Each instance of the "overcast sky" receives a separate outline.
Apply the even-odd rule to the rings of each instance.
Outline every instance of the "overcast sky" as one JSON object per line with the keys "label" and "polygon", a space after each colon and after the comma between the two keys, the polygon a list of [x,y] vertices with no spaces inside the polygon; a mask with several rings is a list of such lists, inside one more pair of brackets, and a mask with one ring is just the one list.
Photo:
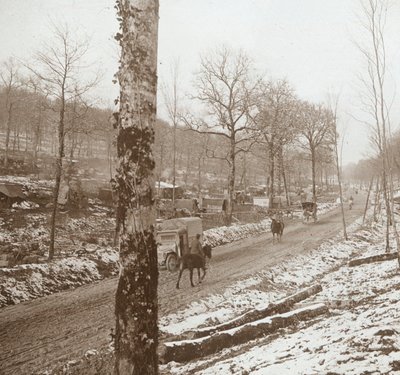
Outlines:
{"label": "overcast sky", "polygon": [[[199,55],[224,44],[234,49],[243,49],[253,59],[258,71],[267,78],[287,78],[300,98],[316,102],[326,101],[328,93],[340,93],[340,125],[344,136],[343,163],[358,160],[369,153],[368,128],[355,120],[352,116],[360,117],[359,82],[357,75],[363,71],[363,62],[354,41],[359,41],[366,35],[361,32],[361,26],[357,17],[360,13],[358,0],[160,0],[159,47],[159,82],[167,83],[170,78],[170,67],[174,60],[179,60],[180,86],[183,94],[189,92],[194,72],[199,68]],[[51,22],[64,22],[78,35],[87,34],[92,41],[88,59],[101,67],[105,77],[95,92],[105,104],[110,106],[118,93],[118,87],[110,83],[117,68],[118,48],[113,36],[118,29],[113,0],[0,0],[0,61],[12,56],[28,60],[31,53],[39,48],[42,41],[51,40]],[[386,40],[388,52],[388,64],[391,74],[389,78],[394,87],[400,83],[400,4],[395,0],[389,12]],[[165,112],[162,97],[160,94],[158,113],[162,118]],[[397,97],[397,112],[395,116],[394,127],[399,121],[399,97]]]}

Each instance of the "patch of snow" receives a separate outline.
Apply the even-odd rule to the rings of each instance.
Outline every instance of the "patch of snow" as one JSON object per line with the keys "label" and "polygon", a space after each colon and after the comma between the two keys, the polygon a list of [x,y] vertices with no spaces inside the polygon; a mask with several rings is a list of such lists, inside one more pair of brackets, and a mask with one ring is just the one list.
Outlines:
{"label": "patch of snow", "polygon": [[[239,346],[221,351],[207,358],[183,364],[173,362],[160,367],[172,374],[180,374],[193,373],[206,375],[219,373],[228,374],[322,374],[331,373],[360,375],[365,373],[388,374],[399,373],[400,355],[400,322],[398,312],[400,308],[399,292],[400,288],[400,277],[397,260],[367,264],[356,267],[348,267],[344,265],[351,254],[372,255],[385,252],[383,241],[385,226],[380,224],[372,226],[371,230],[357,228],[360,222],[353,226],[350,241],[327,241],[315,252],[311,252],[309,256],[297,257],[285,266],[285,273],[279,268],[274,271],[276,284],[290,283],[300,287],[305,282],[319,280],[323,288],[322,292],[310,298],[307,303],[322,303],[339,302],[337,305],[331,304],[331,315],[323,319],[316,319],[312,322],[299,323],[299,329],[282,331],[279,337],[273,340],[265,339],[254,340],[253,346]],[[214,306],[214,310],[209,311],[210,316],[218,311],[218,306]],[[224,308],[229,303],[224,301],[220,307]],[[180,313],[190,314],[190,308]],[[174,326],[174,331],[178,333],[178,326]],[[266,296],[266,301],[274,298]]]}

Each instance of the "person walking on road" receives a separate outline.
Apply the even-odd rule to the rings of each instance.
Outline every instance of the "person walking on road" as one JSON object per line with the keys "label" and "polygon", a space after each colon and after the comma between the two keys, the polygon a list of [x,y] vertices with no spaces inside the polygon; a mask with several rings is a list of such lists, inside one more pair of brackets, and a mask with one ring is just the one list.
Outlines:
{"label": "person walking on road", "polygon": [[354,197],[350,196],[349,201],[349,208],[351,211],[353,204],[353,198]]}
{"label": "person walking on road", "polygon": [[190,253],[192,254],[196,254],[201,255],[204,259],[204,254],[202,249],[202,245],[200,241],[200,234],[196,234],[196,237],[192,240],[190,248]]}

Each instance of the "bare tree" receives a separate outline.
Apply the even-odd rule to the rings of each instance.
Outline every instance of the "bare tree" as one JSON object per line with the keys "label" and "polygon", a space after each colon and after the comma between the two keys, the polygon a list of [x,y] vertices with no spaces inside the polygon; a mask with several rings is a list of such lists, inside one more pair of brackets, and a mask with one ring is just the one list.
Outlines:
{"label": "bare tree", "polygon": [[333,116],[333,125],[334,129],[331,133],[333,137],[332,144],[333,144],[335,160],[336,171],[336,175],[338,180],[339,192],[340,204],[341,208],[343,229],[344,239],[348,240],[345,216],[344,209],[343,197],[342,186],[342,178],[340,157],[339,146],[339,135],[337,127],[338,116],[337,115],[339,98],[337,95],[336,98],[331,100],[331,109]]}
{"label": "bare tree", "polygon": [[172,83],[170,89],[167,85],[163,86],[163,94],[168,115],[169,119],[172,123],[173,129],[173,166],[172,170],[173,174],[172,183],[173,183],[172,194],[172,199],[173,207],[175,207],[175,196],[176,174],[176,138],[177,128],[179,120],[178,108],[180,99],[178,94],[179,86],[178,88],[179,78],[179,62],[175,61],[171,68]]}
{"label": "bare tree", "polygon": [[15,59],[11,58],[2,64],[0,72],[0,77],[3,84],[5,90],[6,102],[5,101],[6,109],[6,115],[5,128],[6,132],[5,143],[5,147],[4,166],[8,167],[9,151],[10,135],[11,131],[12,117],[14,108],[17,101],[17,97],[18,90],[20,86],[19,72],[19,66]]}
{"label": "bare tree", "polygon": [[117,142],[118,164],[115,184],[118,195],[117,220],[120,238],[120,261],[121,267],[116,297],[115,311],[116,317],[115,352],[115,374],[158,374],[157,348],[158,342],[158,329],[157,320],[158,312],[157,289],[158,278],[157,247],[155,239],[155,226],[156,212],[154,202],[154,162],[152,153],[156,112],[157,71],[158,17],[159,4],[157,0],[117,0],[116,5],[121,32],[116,35],[122,50],[119,70],[117,74],[120,86],[119,112],[114,114],[118,131]]}
{"label": "bare tree", "polygon": [[[280,172],[279,179],[282,175],[285,184],[286,177],[284,171],[283,149],[285,145],[292,142],[298,131],[295,120],[296,106],[296,99],[292,89],[286,80],[279,80],[277,81],[270,81],[265,84],[259,97],[259,111],[254,120],[258,130],[261,134],[262,142],[267,146],[268,154],[268,182],[267,193],[269,197],[269,207],[272,208],[273,200],[275,193],[274,187],[275,177],[276,163],[278,163],[278,168]],[[280,190],[280,183],[277,190]]]}
{"label": "bare tree", "polygon": [[88,40],[74,41],[66,25],[62,28],[54,26],[54,43],[44,45],[42,50],[36,53],[34,57],[36,64],[27,66],[30,71],[42,82],[42,86],[45,91],[54,102],[54,109],[58,114],[57,137],[58,135],[58,150],[56,158],[56,164],[55,183],[53,201],[53,208],[51,220],[50,246],[49,249],[49,259],[52,259],[54,255],[55,233],[55,226],[58,207],[58,198],[62,176],[63,160],[65,153],[65,118],[68,103],[73,102],[76,98],[81,97],[97,83],[98,76],[85,83],[77,82],[81,79],[80,74],[83,68],[83,59],[88,49]]}
{"label": "bare tree", "polygon": [[42,127],[45,121],[44,117],[44,113],[45,103],[47,99],[47,92],[44,96],[40,94],[44,92],[41,87],[41,81],[34,76],[30,76],[27,82],[27,86],[33,90],[34,102],[32,106],[36,115],[33,122],[33,140],[32,145],[33,157],[31,161],[33,168],[37,165],[38,154],[41,134],[42,132]]}
{"label": "bare tree", "polygon": [[382,186],[383,198],[385,203],[387,223],[386,238],[386,251],[390,251],[389,235],[390,231],[390,225],[393,223],[400,265],[400,241],[396,226],[394,213],[392,209],[393,201],[393,191],[391,169],[392,159],[390,156],[390,151],[388,141],[390,134],[390,124],[389,107],[386,87],[387,65],[386,50],[384,33],[387,17],[388,1],[384,0],[361,0],[362,16],[362,26],[369,40],[366,46],[357,44],[367,64],[366,75],[360,79],[365,89],[365,96],[363,102],[366,112],[370,115],[373,120],[373,140],[377,149],[379,158],[382,166]]}
{"label": "bare tree", "polygon": [[317,153],[319,147],[328,146],[332,138],[332,133],[334,130],[334,123],[332,113],[321,105],[315,105],[307,102],[303,102],[300,107],[298,120],[300,121],[301,134],[300,145],[310,153],[312,178],[312,197],[314,205],[314,213],[313,211],[314,221],[316,218],[316,204],[317,200],[316,183],[316,175]]}
{"label": "bare tree", "polygon": [[233,202],[235,193],[236,157],[240,152],[246,152],[252,144],[249,140],[254,140],[254,134],[251,130],[252,122],[250,114],[256,110],[256,94],[259,90],[260,80],[252,78],[252,65],[250,59],[241,51],[236,53],[224,47],[217,51],[201,58],[201,64],[196,83],[197,93],[193,98],[205,106],[207,113],[201,121],[188,116],[183,117],[184,123],[196,132],[211,134],[224,138],[229,144],[229,150],[227,155],[215,156],[227,160],[229,167],[227,190],[228,194],[228,201],[225,218],[226,224],[230,225],[232,218]]}

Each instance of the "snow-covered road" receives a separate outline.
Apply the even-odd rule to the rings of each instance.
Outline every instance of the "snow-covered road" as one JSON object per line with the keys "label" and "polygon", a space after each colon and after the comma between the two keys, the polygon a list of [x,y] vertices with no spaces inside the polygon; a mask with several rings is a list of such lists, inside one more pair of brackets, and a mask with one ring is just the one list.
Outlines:
{"label": "snow-covered road", "polygon": [[[106,346],[109,341],[110,330],[114,327],[113,305],[117,279],[110,279],[69,291],[60,293],[22,304],[5,308],[0,311],[0,367],[5,374],[31,374],[69,359],[80,357],[89,349],[98,349]],[[305,224],[298,222],[287,222],[282,243],[273,245],[269,233],[222,246],[215,249],[208,274],[203,285],[191,288],[185,274],[182,280],[180,291],[175,290],[176,276],[165,271],[160,272],[159,291],[161,327],[168,322],[161,320],[168,315],[184,309],[191,304],[209,297],[224,298],[224,292],[229,290],[236,295],[238,305],[243,305],[243,309],[238,306],[237,313],[246,308],[246,295],[242,296],[240,288],[229,289],[238,282],[276,265],[283,264],[294,255],[305,254],[316,248],[324,241],[337,235],[342,229],[340,213],[337,209],[321,217],[317,224]],[[345,211],[349,224],[362,214],[363,205],[362,198],[358,197],[358,201],[352,211]],[[294,286],[287,285],[287,295],[293,290]],[[226,311],[227,316],[231,313]]]}

